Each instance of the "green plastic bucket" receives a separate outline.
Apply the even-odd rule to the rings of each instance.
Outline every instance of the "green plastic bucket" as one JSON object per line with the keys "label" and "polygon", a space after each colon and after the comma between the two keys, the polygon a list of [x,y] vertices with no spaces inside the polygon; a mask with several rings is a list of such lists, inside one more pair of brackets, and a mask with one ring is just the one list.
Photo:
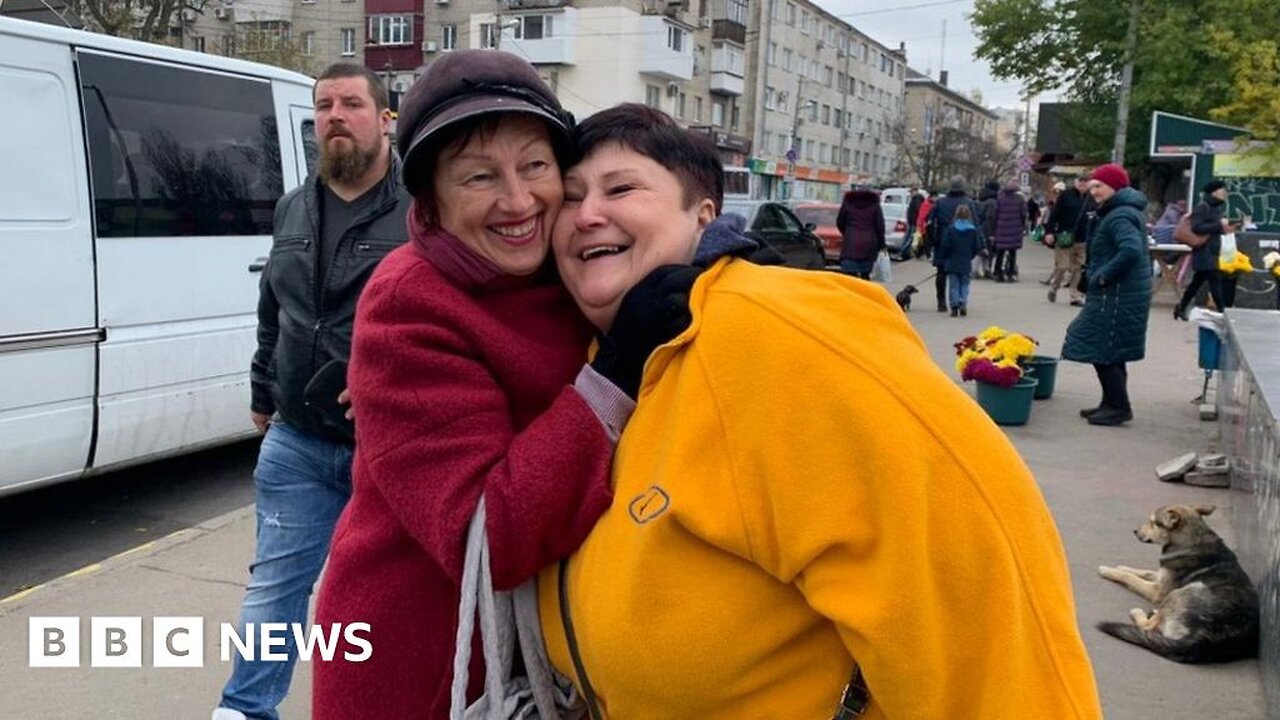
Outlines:
{"label": "green plastic bucket", "polygon": [[1033,400],[1038,382],[1036,378],[1024,376],[1013,387],[1004,387],[983,382],[977,382],[976,398],[978,403],[995,423],[1006,426],[1025,425],[1029,419]]}
{"label": "green plastic bucket", "polygon": [[1039,381],[1034,393],[1034,399],[1040,400],[1050,398],[1054,391],[1056,380],[1056,373],[1059,361],[1057,357],[1034,355],[1023,362],[1027,375]]}

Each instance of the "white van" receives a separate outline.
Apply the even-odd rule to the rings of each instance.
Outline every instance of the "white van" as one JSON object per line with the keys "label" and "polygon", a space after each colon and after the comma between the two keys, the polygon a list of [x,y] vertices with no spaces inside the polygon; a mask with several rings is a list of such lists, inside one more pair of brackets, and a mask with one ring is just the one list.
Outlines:
{"label": "white van", "polygon": [[250,436],[248,367],[254,350],[259,274],[270,247],[273,210],[278,197],[304,179],[315,157],[311,78],[269,66],[7,18],[0,21],[0,228],[0,495]]}

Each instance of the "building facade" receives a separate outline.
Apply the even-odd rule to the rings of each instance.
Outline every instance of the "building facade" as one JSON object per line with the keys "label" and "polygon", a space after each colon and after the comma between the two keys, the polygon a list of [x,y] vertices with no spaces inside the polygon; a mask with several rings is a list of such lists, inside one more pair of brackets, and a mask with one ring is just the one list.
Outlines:
{"label": "building facade", "polygon": [[998,116],[974,100],[948,87],[948,74],[943,70],[937,80],[909,68],[905,82],[905,110],[897,132],[900,138],[900,163],[905,179],[924,188],[943,189],[951,177],[961,176],[972,185],[1004,175],[1002,168],[1009,162],[1008,152],[999,150],[996,143]]}

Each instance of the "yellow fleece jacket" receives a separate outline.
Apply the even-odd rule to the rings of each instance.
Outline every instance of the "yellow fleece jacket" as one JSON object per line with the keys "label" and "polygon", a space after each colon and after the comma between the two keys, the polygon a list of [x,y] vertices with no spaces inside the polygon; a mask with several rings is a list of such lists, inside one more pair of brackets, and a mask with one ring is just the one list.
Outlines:
{"label": "yellow fleece jacket", "polygon": [[[1033,477],[1005,436],[931,360],[922,342],[887,293],[877,286],[838,275],[720,260],[698,280],[691,295],[692,326],[648,360],[637,409],[618,444],[614,465],[615,501],[569,564],[567,583],[571,615],[586,672],[608,720],[830,720],[856,659],[874,698],[866,718],[964,720],[1101,718],[1092,670],[1077,627],[1067,565],[1057,530]],[[563,674],[575,678],[559,610],[556,568],[548,568],[539,579],[540,608],[550,659]]]}

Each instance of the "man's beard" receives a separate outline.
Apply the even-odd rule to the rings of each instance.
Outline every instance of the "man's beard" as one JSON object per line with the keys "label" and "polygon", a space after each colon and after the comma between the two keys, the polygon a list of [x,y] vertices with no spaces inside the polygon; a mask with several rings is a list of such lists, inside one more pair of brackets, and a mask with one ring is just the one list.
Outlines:
{"label": "man's beard", "polygon": [[380,155],[381,148],[376,145],[370,148],[362,147],[354,137],[346,135],[351,141],[351,148],[331,149],[328,142],[321,146],[319,175],[326,183],[349,184],[361,179],[374,164]]}

